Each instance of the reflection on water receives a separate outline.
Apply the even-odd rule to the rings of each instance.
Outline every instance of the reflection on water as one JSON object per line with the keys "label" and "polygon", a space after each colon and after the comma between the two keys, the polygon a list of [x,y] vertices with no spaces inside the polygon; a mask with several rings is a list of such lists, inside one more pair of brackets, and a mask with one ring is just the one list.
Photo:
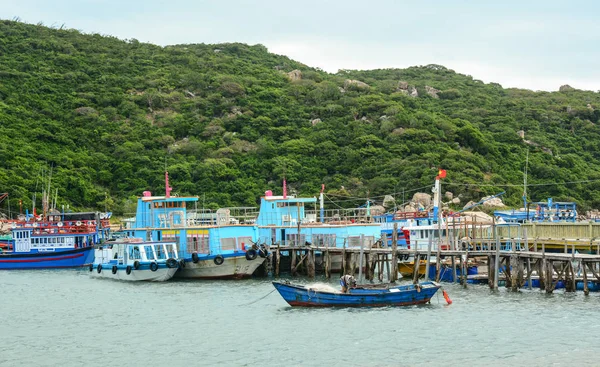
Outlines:
{"label": "reflection on water", "polygon": [[[215,365],[324,366],[329,365],[370,366],[393,365],[513,365],[544,366],[549,364],[596,365],[595,336],[600,329],[599,293],[585,297],[582,292],[566,294],[560,290],[549,296],[537,290],[512,293],[503,289],[494,293],[485,286],[471,286],[466,290],[457,285],[444,285],[454,303],[448,307],[440,293],[428,305],[399,308],[349,309],[314,309],[290,308],[275,291],[262,299],[273,290],[270,278],[239,281],[175,281],[163,283],[129,283],[90,278],[85,270],[62,270],[58,271],[0,271],[2,315],[1,320],[0,366],[76,366],[84,364],[161,365],[177,366],[198,365]],[[339,287],[338,279],[293,279],[302,283],[325,283],[335,288]]]}

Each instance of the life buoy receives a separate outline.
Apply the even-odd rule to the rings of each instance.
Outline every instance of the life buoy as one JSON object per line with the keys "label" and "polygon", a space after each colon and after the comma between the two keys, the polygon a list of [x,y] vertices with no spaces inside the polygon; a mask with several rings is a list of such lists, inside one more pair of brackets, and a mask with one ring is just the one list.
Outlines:
{"label": "life buoy", "polygon": [[257,254],[256,250],[252,249],[251,249],[247,251],[245,255],[246,259],[250,261],[256,259],[257,255]]}
{"label": "life buoy", "polygon": [[116,274],[118,270],[117,266],[115,265],[113,265],[112,270],[112,274]]}
{"label": "life buoy", "polygon": [[166,264],[168,268],[176,268],[178,267],[178,263],[176,259],[172,258],[168,258],[170,259],[167,259]]}
{"label": "life buoy", "polygon": [[193,253],[192,254],[192,259],[193,263],[198,263],[199,259],[199,257],[197,253],[195,252]]}
{"label": "life buoy", "polygon": [[130,275],[132,271],[132,267],[128,265],[126,268],[126,274],[129,275]]}
{"label": "life buoy", "polygon": [[92,272],[93,270],[93,264],[90,264],[89,267],[89,271]]}
{"label": "life buoy", "polygon": [[76,224],[76,226],[81,226],[82,225],[81,221],[77,221]]}
{"label": "life buoy", "polygon": [[31,225],[35,228],[38,227],[38,223],[35,223],[35,222]]}
{"label": "life buoy", "polygon": [[98,264],[97,269],[97,273],[101,273],[102,269],[102,265],[100,264]]}
{"label": "life buoy", "polygon": [[139,261],[135,260],[137,261],[134,261],[133,268],[136,270],[138,270],[140,266],[140,265]]}
{"label": "life buoy", "polygon": [[220,265],[223,264],[224,260],[224,257],[222,255],[218,255],[213,259],[215,260],[213,260],[216,265]]}
{"label": "life buoy", "polygon": [[158,270],[158,264],[156,262],[152,262],[151,264],[150,262],[150,270],[154,272]]}
{"label": "life buoy", "polygon": [[58,222],[57,225],[58,227],[62,227],[63,225],[63,223],[62,222]]}

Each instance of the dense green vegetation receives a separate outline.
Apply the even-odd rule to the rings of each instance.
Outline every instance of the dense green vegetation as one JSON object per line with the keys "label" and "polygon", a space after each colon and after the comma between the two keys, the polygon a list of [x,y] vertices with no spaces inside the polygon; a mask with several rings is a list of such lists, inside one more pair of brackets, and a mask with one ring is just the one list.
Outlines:
{"label": "dense green vegetation", "polygon": [[[317,195],[323,182],[328,193],[358,198],[373,197],[431,185],[439,167],[447,169],[444,189],[463,196],[463,202],[506,190],[505,203],[520,204],[525,160],[529,149],[529,199],[576,200],[583,208],[600,207],[600,93],[572,89],[553,93],[504,88],[494,83],[487,84],[436,65],[409,68],[362,71],[345,70],[332,75],[269,52],[264,46],[239,44],[159,46],[67,29],[57,29],[0,20],[0,192],[9,192],[13,203],[22,198],[24,207],[31,204],[31,192],[40,191],[40,172],[53,170],[53,187],[58,188],[58,202],[84,209],[108,207],[117,213],[131,210],[131,198],[145,190],[164,192],[164,169],[168,167],[174,192],[183,195],[198,195],[213,206],[254,205],[266,188],[280,194],[282,177],[286,176],[291,190],[302,196]],[[300,69],[301,80],[291,80],[286,73]],[[440,90],[436,99],[426,92],[426,85]],[[414,86],[419,97],[407,95]],[[348,78],[368,84],[347,83]],[[342,202],[354,206],[362,200]],[[517,134],[524,129],[526,142]]]}

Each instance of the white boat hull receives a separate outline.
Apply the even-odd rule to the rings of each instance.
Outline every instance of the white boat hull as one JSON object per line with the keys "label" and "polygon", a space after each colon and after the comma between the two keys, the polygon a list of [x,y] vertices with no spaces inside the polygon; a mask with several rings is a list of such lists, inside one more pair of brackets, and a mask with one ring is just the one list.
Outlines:
{"label": "white boat hull", "polygon": [[185,266],[175,276],[179,278],[193,278],[216,279],[230,278],[237,279],[250,277],[259,266],[264,262],[265,258],[257,257],[252,260],[245,259],[245,256],[238,256],[234,257],[226,257],[222,264],[218,265],[211,259],[204,260],[200,259],[197,263],[186,261]]}
{"label": "white boat hull", "polygon": [[119,269],[116,274],[112,274],[111,268],[103,269],[100,274],[97,271],[95,266],[90,273],[92,278],[102,278],[126,281],[166,281],[172,278],[175,274],[178,268],[160,268],[155,271],[149,269],[137,270],[132,269],[130,274],[128,275],[124,269]]}

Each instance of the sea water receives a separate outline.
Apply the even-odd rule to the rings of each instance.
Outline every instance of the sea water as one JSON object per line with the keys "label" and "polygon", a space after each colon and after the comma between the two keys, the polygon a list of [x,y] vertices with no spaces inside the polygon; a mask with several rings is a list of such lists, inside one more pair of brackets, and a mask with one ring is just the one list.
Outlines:
{"label": "sea water", "polygon": [[[269,278],[234,281],[172,281],[161,283],[132,283],[90,278],[87,270],[47,270],[43,271],[0,271],[0,366],[226,366],[484,366],[600,365],[596,338],[600,331],[600,294],[593,293],[586,297],[580,292],[568,294],[561,289],[550,295],[538,290],[513,292],[503,289],[493,293],[487,286],[471,285],[465,290],[460,285],[444,284],[453,304],[448,306],[440,293],[427,305],[395,308],[349,309],[290,308],[274,289]],[[322,282],[338,289],[338,280],[295,278],[294,282],[305,283]]]}

